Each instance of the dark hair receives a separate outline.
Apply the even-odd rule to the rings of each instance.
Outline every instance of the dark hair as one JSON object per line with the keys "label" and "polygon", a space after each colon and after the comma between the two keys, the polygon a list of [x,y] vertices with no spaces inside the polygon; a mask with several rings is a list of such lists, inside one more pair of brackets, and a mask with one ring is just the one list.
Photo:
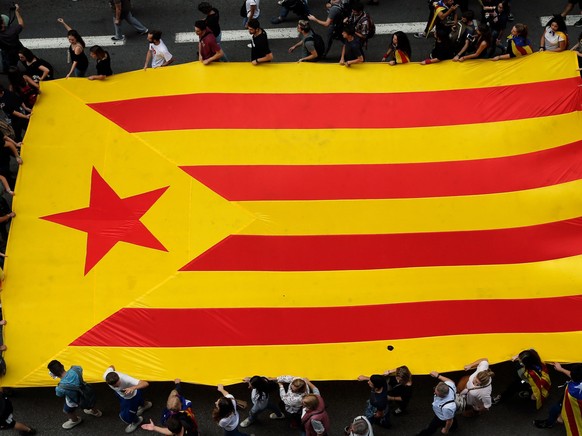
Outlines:
{"label": "dark hair", "polygon": [[252,18],[248,20],[247,26],[254,29],[259,29],[260,27],[260,23],[258,19]]}
{"label": "dark hair", "polygon": [[47,366],[48,370],[54,375],[56,376],[60,376],[65,370],[64,365],[63,367],[62,363],[57,360],[52,360]]}
{"label": "dark hair", "polygon": [[491,32],[490,27],[483,23],[480,23],[477,29],[478,30],[480,34],[479,38],[478,43],[479,44],[484,41],[486,42],[488,47],[491,45]]}
{"label": "dark hair", "polygon": [[158,30],[154,30],[147,32],[152,35],[152,39],[156,41],[157,41],[161,40],[162,32]]}
{"label": "dark hair", "polygon": [[379,389],[383,388],[385,391],[387,388],[387,384],[386,379],[383,375],[375,374],[370,376],[370,381],[374,387],[375,389]]}
{"label": "dark hair", "polygon": [[298,22],[298,26],[302,31],[307,32],[311,31],[311,27],[309,21],[305,20],[299,20]]}
{"label": "dark hair", "polygon": [[72,29],[68,31],[67,35],[69,36],[73,36],[80,45],[84,48],[86,47],[86,45],[83,39],[79,33],[76,30]]}
{"label": "dark hair", "polygon": [[538,353],[533,349],[529,349],[523,351],[519,353],[518,358],[526,370],[539,370],[542,366],[542,362],[540,357]]}
{"label": "dark hair", "polygon": [[212,5],[208,2],[201,2],[200,4],[199,2],[198,9],[199,11],[204,14],[208,14],[210,13],[212,9]]}
{"label": "dark hair", "polygon": [[407,36],[404,32],[400,31],[398,31],[393,34],[393,36],[396,36],[398,41],[397,48],[407,54],[408,57],[411,58],[411,47],[410,42]]}
{"label": "dark hair", "polygon": [[32,62],[35,57],[35,56],[32,51],[25,47],[23,47],[19,49],[19,53],[23,55],[27,61]]}
{"label": "dark hair", "polygon": [[250,379],[249,383],[257,392],[260,399],[266,398],[271,390],[271,383],[266,377],[255,375]]}
{"label": "dark hair", "polygon": [[582,381],[582,364],[576,364],[571,367],[570,374],[571,380],[576,383],[581,383]]}
{"label": "dark hair", "polygon": [[203,20],[197,20],[194,25],[194,26],[202,31],[206,30],[207,28],[207,23]]}
{"label": "dark hair", "polygon": [[361,12],[364,10],[364,6],[363,5],[360,1],[357,1],[353,3],[351,9],[357,12]]}
{"label": "dark hair", "polygon": [[562,32],[567,34],[567,27],[564,19],[560,14],[556,14],[552,16],[552,17],[547,23],[545,27],[547,27],[554,23],[558,24],[558,31]]}
{"label": "dark hair", "polygon": [[20,86],[26,86],[26,82],[23,76],[23,73],[16,66],[13,66],[9,67],[7,76],[10,84],[14,87],[13,88]]}
{"label": "dark hair", "polygon": [[345,25],[343,28],[343,32],[346,32],[348,35],[353,36],[355,35],[355,30],[354,26],[350,25]]}
{"label": "dark hair", "polygon": [[90,49],[90,52],[96,55],[98,59],[104,59],[108,54],[101,46],[97,45],[93,45]]}
{"label": "dark hair", "polygon": [[472,10],[466,10],[466,11],[462,13],[462,18],[464,18],[469,22],[474,20],[474,11]]}
{"label": "dark hair", "polygon": [[212,412],[212,417],[215,422],[219,422],[223,418],[227,417],[234,413],[235,411],[234,407],[230,398],[223,397],[219,399]]}
{"label": "dark hair", "polygon": [[119,380],[119,376],[116,372],[112,371],[107,374],[105,378],[107,384],[111,386],[115,385]]}
{"label": "dark hair", "polygon": [[171,431],[174,435],[178,434],[182,431],[183,427],[183,426],[179,419],[176,415],[171,415],[166,422],[166,425],[169,431]]}

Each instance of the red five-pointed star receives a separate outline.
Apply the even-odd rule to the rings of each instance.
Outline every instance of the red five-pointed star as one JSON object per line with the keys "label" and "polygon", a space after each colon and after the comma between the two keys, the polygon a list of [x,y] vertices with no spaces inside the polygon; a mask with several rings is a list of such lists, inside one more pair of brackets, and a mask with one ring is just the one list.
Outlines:
{"label": "red five-pointed star", "polygon": [[47,216],[40,218],[82,231],[87,232],[87,247],[85,265],[85,275],[120,241],[155,249],[167,251],[155,236],[141,223],[140,219],[162,195],[168,187],[163,188],[126,198],[120,198],[100,175],[94,167],[92,171],[90,202],[89,207]]}

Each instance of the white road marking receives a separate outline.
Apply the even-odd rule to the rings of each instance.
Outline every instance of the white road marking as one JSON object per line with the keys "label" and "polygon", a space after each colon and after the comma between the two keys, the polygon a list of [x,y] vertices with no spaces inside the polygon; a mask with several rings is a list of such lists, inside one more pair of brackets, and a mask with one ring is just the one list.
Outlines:
{"label": "white road marking", "polygon": [[[582,16],[578,15],[568,15],[565,19],[567,27],[568,26],[573,26],[575,22],[582,18]],[[552,17],[553,16],[544,16],[540,17],[540,23],[543,28],[547,23]]]}
{"label": "white road marking", "polygon": [[[70,44],[67,40],[66,36],[55,38],[43,38],[21,39],[22,44],[26,47],[32,50],[41,49],[51,49],[68,48]],[[125,40],[117,41],[112,40],[111,36],[82,36],[88,48],[94,45],[99,45],[103,47],[120,46],[125,44]]]}
{"label": "white road marking", "polygon": [[[397,31],[402,31],[406,33],[413,33],[422,32],[426,26],[426,22],[411,22],[409,23],[400,23],[376,24],[376,35],[386,35],[391,34]],[[266,28],[269,39],[293,39],[298,37],[297,29],[295,27],[291,28]],[[251,37],[247,30],[222,30],[222,42],[243,41],[248,41]],[[198,38],[194,32],[181,32],[176,34],[175,43],[191,43],[198,42]],[[316,32],[324,36],[327,30],[318,25],[314,26]]]}

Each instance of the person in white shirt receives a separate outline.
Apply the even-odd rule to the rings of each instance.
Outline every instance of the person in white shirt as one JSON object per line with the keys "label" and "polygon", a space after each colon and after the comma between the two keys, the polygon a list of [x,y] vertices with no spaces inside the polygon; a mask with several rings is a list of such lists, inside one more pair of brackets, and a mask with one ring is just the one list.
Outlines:
{"label": "person in white shirt", "polygon": [[217,423],[219,427],[224,428],[224,436],[247,436],[246,434],[239,431],[238,426],[240,418],[237,411],[236,400],[229,392],[224,389],[224,386],[219,384],[216,389],[224,396],[215,402],[215,407],[212,413],[213,420]]}
{"label": "person in white shirt", "polygon": [[162,31],[149,31],[147,35],[147,39],[149,43],[144,69],[146,71],[151,60],[151,67],[154,68],[169,66],[175,60],[164,43],[161,39]]}
{"label": "person in white shirt", "polygon": [[260,12],[259,6],[260,4],[260,0],[246,0],[245,6],[246,8],[246,16],[243,20],[243,25],[246,29],[248,21],[253,18],[258,19]]}
{"label": "person in white shirt", "polygon": [[152,407],[152,403],[148,401],[144,401],[141,391],[150,385],[147,381],[140,380],[115,370],[115,366],[111,365],[106,370],[103,377],[109,387],[115,391],[120,402],[120,417],[127,425],[125,432],[130,433],[137,429],[143,420],[142,413]]}
{"label": "person in white shirt", "polygon": [[467,405],[471,407],[476,412],[480,413],[489,410],[492,404],[491,391],[492,393],[492,379],[494,372],[489,369],[489,362],[485,357],[465,366],[466,371],[477,368],[469,377],[464,387],[460,382],[456,389],[463,395],[466,395]]}
{"label": "person in white shirt", "polygon": [[442,434],[448,434],[450,430],[455,430],[457,426],[455,415],[457,407],[455,401],[456,387],[453,381],[435,371],[429,374],[440,381],[435,388],[432,406],[435,415],[427,427],[419,432],[416,436],[426,436],[434,434],[440,428]]}

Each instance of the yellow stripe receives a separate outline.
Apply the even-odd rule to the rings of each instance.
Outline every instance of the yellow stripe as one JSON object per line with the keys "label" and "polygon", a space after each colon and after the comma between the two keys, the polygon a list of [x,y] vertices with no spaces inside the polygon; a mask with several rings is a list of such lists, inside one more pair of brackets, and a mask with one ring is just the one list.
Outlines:
{"label": "yellow stripe", "polygon": [[[313,380],[355,380],[359,374],[374,374],[402,365],[408,365],[413,374],[425,374],[436,368],[441,372],[459,370],[459,362],[469,363],[483,357],[483,350],[487,350],[489,361],[493,363],[509,360],[515,354],[536,344],[536,349],[545,361],[575,362],[579,360],[579,350],[571,345],[581,342],[582,332],[551,334],[494,334],[453,336],[403,340],[293,346],[173,348],[158,349],[146,348],[68,347],[52,356],[63,362],[72,362],[83,366],[85,377],[89,382],[100,381],[106,367],[115,362],[116,369],[150,381],[173,380],[178,374],[183,381],[210,385],[240,383],[244,377],[256,374],[276,376],[286,368],[292,368],[293,374],[308,377]],[[4,386],[35,386],[47,384],[46,365],[40,365],[28,374],[22,366],[14,365],[3,379]],[[10,346],[13,353],[21,353],[27,355],[31,361],[36,361],[39,347],[29,347],[15,340]],[[289,325],[309,329],[309,320],[281,320],[281,326]],[[316,356],[316,365],[313,359],[306,359],[305,356]],[[394,351],[387,351],[387,345],[393,345]],[[188,362],[188,370],[184,372],[184,362]],[[463,317],[471,314],[454,314]]]}
{"label": "yellow stripe", "polygon": [[582,216],[582,179],[572,182],[531,190],[489,195],[410,199],[330,201],[270,201],[237,203],[256,217],[255,221],[239,233],[250,235],[311,235],[334,234],[368,234],[438,232],[522,227],[558,221]]}
{"label": "yellow stripe", "polygon": [[[572,125],[582,125],[582,111],[569,114],[540,118],[482,124],[475,124],[446,127],[393,129],[289,130],[190,130],[141,133],[136,136],[155,147],[161,153],[177,165],[246,164],[274,164],[393,163],[451,161],[489,158],[523,154],[556,147],[581,140],[582,136],[578,129],[571,129]],[[511,135],[507,131],[520,132]],[[253,150],[251,155],[245,150]]]}
{"label": "yellow stripe", "polygon": [[128,307],[157,307],[164,308],[187,307],[299,307],[324,306],[345,306],[423,301],[461,300],[466,299],[519,299],[553,297],[579,294],[582,287],[582,276],[568,273],[582,268],[582,255],[568,258],[529,264],[412,268],[385,270],[289,273],[273,272],[181,272],[154,287]]}
{"label": "yellow stripe", "polygon": [[[572,52],[562,53],[541,53],[516,59],[511,62],[493,62],[486,60],[459,63],[447,62],[426,66],[415,63],[408,64],[403,68],[389,68],[379,63],[368,63],[348,69],[328,64],[279,64],[275,63],[257,68],[248,63],[213,64],[207,67],[197,62],[152,70],[145,72],[141,70],[112,76],[103,83],[84,80],[60,80],[42,83],[43,92],[59,92],[68,91],[87,102],[97,102],[193,93],[345,93],[354,90],[365,93],[435,91],[512,85],[576,77],[576,54]],[[193,115],[204,112],[204,107],[192,108]],[[466,105],[459,101],[459,110],[465,110]],[[519,69],[519,74],[507,73]],[[281,79],[286,77],[283,88]],[[435,81],[435,77],[447,78]],[[153,80],[156,86],[150,86]]]}

